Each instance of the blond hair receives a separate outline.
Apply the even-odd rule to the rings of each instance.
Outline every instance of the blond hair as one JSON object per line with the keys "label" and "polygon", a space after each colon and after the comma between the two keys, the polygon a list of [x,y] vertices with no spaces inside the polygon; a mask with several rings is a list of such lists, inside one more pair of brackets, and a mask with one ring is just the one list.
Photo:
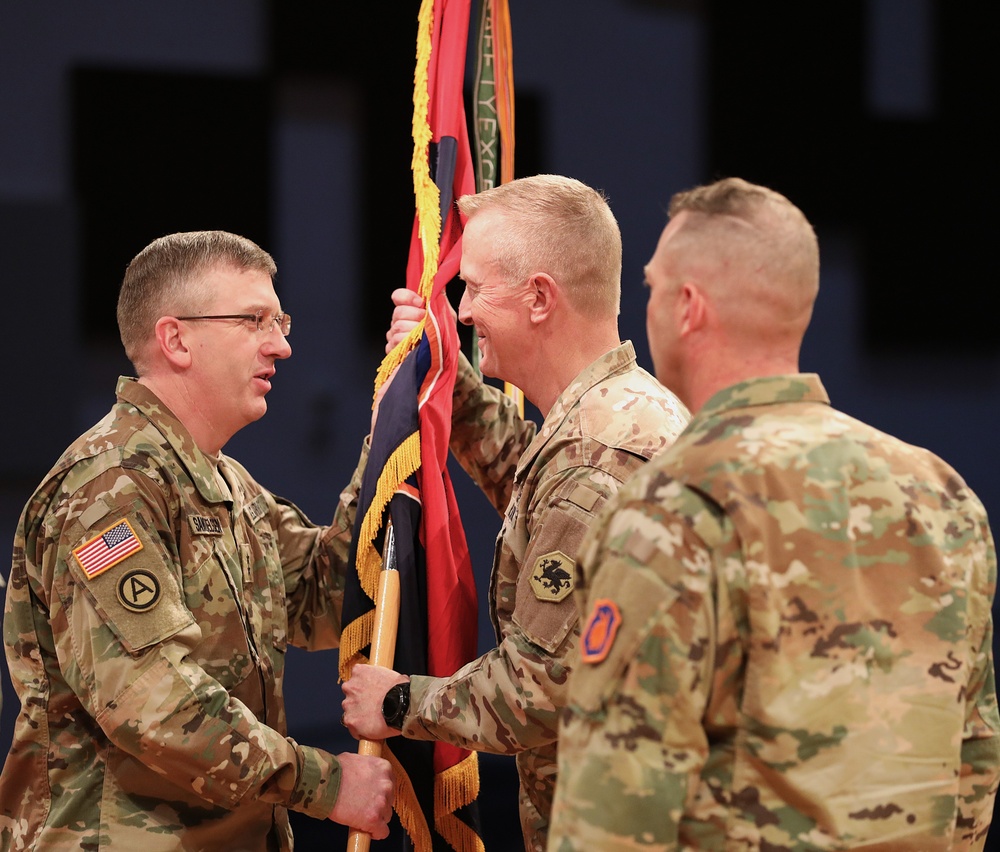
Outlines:
{"label": "blond hair", "polygon": [[537,175],[515,180],[477,194],[464,196],[457,201],[460,211],[470,218],[480,213],[495,212],[502,216],[503,228],[496,239],[494,265],[511,284],[521,283],[534,273],[546,273],[564,288],[571,302],[578,310],[593,316],[617,316],[620,304],[622,248],[619,226],[603,194],[575,179],[554,175]]}

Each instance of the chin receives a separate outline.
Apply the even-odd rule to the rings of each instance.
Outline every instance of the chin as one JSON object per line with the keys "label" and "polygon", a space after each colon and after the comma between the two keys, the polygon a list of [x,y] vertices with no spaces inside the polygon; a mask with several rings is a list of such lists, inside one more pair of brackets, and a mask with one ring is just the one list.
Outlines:
{"label": "chin", "polygon": [[261,419],[267,413],[267,404],[262,398],[258,405],[254,406],[254,408],[247,412],[247,425]]}

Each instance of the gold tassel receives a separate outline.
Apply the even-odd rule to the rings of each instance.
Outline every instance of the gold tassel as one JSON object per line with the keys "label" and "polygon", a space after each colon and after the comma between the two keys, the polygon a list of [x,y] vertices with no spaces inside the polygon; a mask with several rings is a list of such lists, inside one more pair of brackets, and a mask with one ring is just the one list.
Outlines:
{"label": "gold tassel", "polygon": [[[417,57],[414,81],[412,133],[414,144],[411,166],[413,174],[415,202],[423,257],[423,267],[417,292],[428,302],[433,290],[433,280],[439,265],[441,227],[440,206],[440,191],[430,176],[429,153],[432,133],[429,122],[429,67],[432,50],[433,18],[433,0],[423,0],[418,16]],[[391,374],[419,342],[423,333],[424,322],[422,321],[384,358],[377,373],[375,383],[375,395]]]}
{"label": "gold tassel", "polygon": [[[376,486],[376,492],[362,521],[359,533],[356,563],[356,569],[360,584],[366,595],[374,601],[377,591],[379,573],[381,569],[381,558],[373,544],[381,525],[384,511],[397,487],[420,467],[420,432],[414,432],[401,442],[389,457],[380,473]],[[339,673],[341,680],[347,679],[361,649],[370,643],[374,624],[374,609],[344,626],[341,639]]]}
{"label": "gold tassel", "polygon": [[391,750],[390,743],[384,743],[382,756],[389,761],[393,768],[395,783],[395,795],[394,808],[404,829],[409,836],[417,852],[431,851],[432,845],[430,830],[409,777]]}
{"label": "gold tassel", "polygon": [[478,753],[471,752],[465,759],[435,776],[435,822],[438,833],[458,852],[484,852],[484,844],[478,834],[455,815],[455,811],[475,801],[479,793]]}

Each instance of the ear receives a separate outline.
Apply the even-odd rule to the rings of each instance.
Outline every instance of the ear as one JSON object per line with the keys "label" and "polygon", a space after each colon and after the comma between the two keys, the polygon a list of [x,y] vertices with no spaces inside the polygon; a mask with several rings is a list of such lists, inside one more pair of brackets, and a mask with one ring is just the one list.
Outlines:
{"label": "ear", "polygon": [[678,327],[682,336],[689,335],[704,328],[708,320],[709,308],[707,298],[703,290],[694,281],[686,281],[682,286],[680,296],[676,303],[676,308],[678,312]]}
{"label": "ear", "polygon": [[180,321],[173,317],[165,316],[157,320],[154,330],[157,349],[163,358],[176,368],[185,368],[190,365],[192,358],[192,352],[183,327]]}
{"label": "ear", "polygon": [[537,324],[544,322],[551,316],[562,294],[557,283],[546,273],[535,273],[528,281],[528,297],[529,318],[532,323]]}

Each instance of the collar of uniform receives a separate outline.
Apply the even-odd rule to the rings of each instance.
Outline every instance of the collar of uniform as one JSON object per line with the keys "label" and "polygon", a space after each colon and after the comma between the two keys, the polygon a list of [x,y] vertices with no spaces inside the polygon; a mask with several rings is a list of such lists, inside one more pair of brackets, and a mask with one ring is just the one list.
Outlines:
{"label": "collar of uniform", "polygon": [[596,385],[610,377],[631,369],[637,363],[634,348],[630,341],[625,341],[603,355],[580,372],[560,394],[551,408],[540,429],[519,460],[515,478],[523,475],[523,471],[527,469],[549,439],[560,427],[570,413],[578,404],[583,395]]}
{"label": "collar of uniform", "polygon": [[220,490],[216,478],[215,467],[198,447],[187,429],[157,396],[147,387],[131,377],[121,376],[118,381],[116,393],[120,401],[133,405],[148,419],[153,427],[164,437],[183,464],[202,497],[209,502],[222,502],[226,499]]}
{"label": "collar of uniform", "polygon": [[697,419],[715,415],[727,410],[754,406],[776,404],[791,402],[815,402],[830,404],[830,399],[818,375],[813,373],[764,377],[747,380],[720,390],[711,397],[696,415]]}

